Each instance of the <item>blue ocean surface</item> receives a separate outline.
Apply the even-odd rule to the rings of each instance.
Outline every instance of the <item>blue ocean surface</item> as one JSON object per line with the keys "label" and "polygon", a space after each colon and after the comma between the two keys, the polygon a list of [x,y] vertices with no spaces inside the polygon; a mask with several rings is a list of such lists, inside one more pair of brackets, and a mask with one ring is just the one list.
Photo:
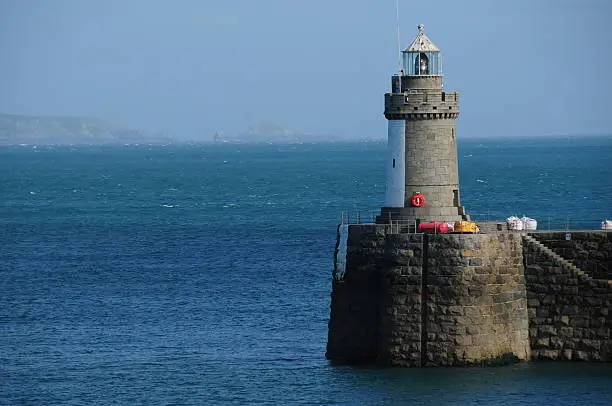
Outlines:
{"label": "blue ocean surface", "polygon": [[[381,205],[384,195],[385,143],[372,142],[345,144],[271,145],[71,146],[0,147],[0,404],[413,404],[417,405],[470,404],[499,405],[505,404],[612,405],[612,365],[532,362],[497,368],[391,369],[333,366],[324,359],[330,304],[332,257],[340,214],[364,220]],[[523,214],[538,219],[542,228],[594,229],[605,218],[612,218],[612,137],[568,137],[557,138],[461,140],[459,145],[462,202],[477,219],[497,219]]]}

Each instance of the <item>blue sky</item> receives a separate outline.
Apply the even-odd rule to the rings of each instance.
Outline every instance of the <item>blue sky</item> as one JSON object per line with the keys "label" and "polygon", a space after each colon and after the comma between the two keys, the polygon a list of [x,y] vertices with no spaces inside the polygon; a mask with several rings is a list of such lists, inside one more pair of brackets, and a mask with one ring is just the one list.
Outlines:
{"label": "blue sky", "polygon": [[[0,0],[0,112],[19,114],[85,116],[102,118],[132,127],[196,139],[209,139],[216,129],[235,134],[260,121],[271,121],[301,133],[341,135],[347,137],[386,137],[386,122],[383,116],[383,95],[396,68],[395,1],[297,0],[188,0],[164,1],[142,0]],[[462,92],[462,114],[458,122],[459,137],[612,133],[609,116],[612,111],[612,0],[524,0],[506,1],[470,0],[400,1],[402,47],[406,47],[417,33],[416,25],[423,23],[427,34],[444,52],[445,89]]]}

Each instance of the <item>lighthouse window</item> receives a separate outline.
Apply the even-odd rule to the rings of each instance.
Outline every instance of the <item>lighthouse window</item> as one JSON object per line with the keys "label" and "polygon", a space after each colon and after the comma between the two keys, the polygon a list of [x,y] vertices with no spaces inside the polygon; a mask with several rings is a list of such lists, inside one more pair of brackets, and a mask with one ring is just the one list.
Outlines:
{"label": "lighthouse window", "polygon": [[395,168],[395,161],[397,160],[393,159],[393,168]]}
{"label": "lighthouse window", "polygon": [[441,101],[445,101],[445,96],[446,96],[445,92],[442,92],[441,97]]}
{"label": "lighthouse window", "polygon": [[420,75],[425,75],[429,74],[429,59],[425,53],[419,53],[415,58],[414,64],[415,66],[415,73],[416,73]]}

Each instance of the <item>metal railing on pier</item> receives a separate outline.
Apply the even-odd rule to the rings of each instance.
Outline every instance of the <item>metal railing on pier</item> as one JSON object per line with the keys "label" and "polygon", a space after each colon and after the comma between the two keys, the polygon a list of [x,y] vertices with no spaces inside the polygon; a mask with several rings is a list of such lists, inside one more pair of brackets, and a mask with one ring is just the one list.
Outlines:
{"label": "metal railing on pier", "polygon": [[[606,219],[584,218],[576,218],[568,216],[548,216],[544,217],[533,217],[537,222],[537,227],[536,231],[555,231],[602,230],[602,222]],[[339,224],[369,224],[376,223],[377,216],[380,216],[380,210],[346,210],[341,212],[339,219]],[[506,219],[512,215],[503,217],[486,212],[488,213],[468,213],[471,220],[486,227],[487,232],[502,231],[508,231]],[[383,223],[393,225],[397,228],[404,228],[409,227],[415,231],[418,224],[413,220],[394,219]],[[428,222],[428,219],[420,219],[420,222]],[[523,231],[534,231],[532,230],[520,230]],[[516,217],[525,217],[516,215]],[[612,229],[606,231],[612,232]],[[501,224],[501,228],[497,227]]]}
{"label": "metal railing on pier", "polygon": [[[340,224],[373,224],[377,222],[378,213],[375,211],[365,211],[355,210],[353,211],[342,211],[340,217]],[[415,233],[417,229],[418,223],[416,220],[411,220],[391,219],[380,223],[387,226],[388,228],[387,232],[395,234],[404,233]]]}
{"label": "metal railing on pier", "polygon": [[340,217],[340,224],[362,224],[375,223],[377,214],[375,211],[367,211],[355,210],[353,211],[342,211]]}

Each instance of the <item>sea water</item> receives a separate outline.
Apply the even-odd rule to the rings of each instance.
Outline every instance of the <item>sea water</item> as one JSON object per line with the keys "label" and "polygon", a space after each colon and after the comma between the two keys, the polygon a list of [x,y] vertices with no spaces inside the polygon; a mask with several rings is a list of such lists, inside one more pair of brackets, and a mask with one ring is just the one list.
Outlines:
{"label": "sea water", "polygon": [[[383,202],[385,143],[369,143],[282,145],[189,145],[167,146],[75,147],[29,146],[0,148],[0,404],[559,404],[612,404],[612,365],[534,362],[495,368],[392,369],[331,366],[324,358],[330,303],[332,265],[337,223],[342,215],[363,221]],[[477,219],[503,219],[511,215],[534,217],[542,228],[593,229],[612,214],[612,137],[461,140],[459,146],[462,202]]]}

